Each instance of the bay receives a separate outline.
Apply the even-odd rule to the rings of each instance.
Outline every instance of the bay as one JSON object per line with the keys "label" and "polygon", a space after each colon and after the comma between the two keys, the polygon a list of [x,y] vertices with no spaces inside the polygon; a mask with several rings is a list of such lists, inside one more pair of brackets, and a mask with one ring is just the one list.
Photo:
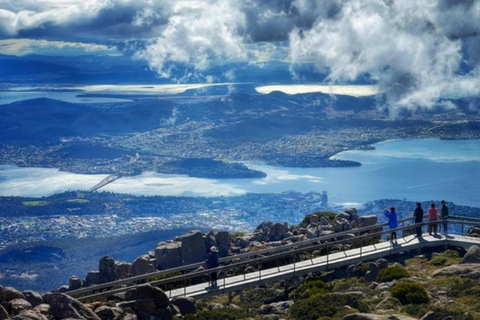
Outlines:
{"label": "bay", "polygon": [[[224,180],[193,178],[180,175],[169,175],[150,172],[145,172],[138,176],[121,178],[106,186],[100,190],[137,195],[191,196],[234,196],[249,193],[279,193],[292,190],[304,193],[312,191],[318,192],[327,191],[331,203],[347,206],[357,206],[368,201],[380,199],[404,199],[412,201],[424,201],[444,199],[459,204],[480,207],[480,140],[411,139],[386,141],[374,145],[375,150],[354,150],[343,152],[331,158],[357,161],[363,164],[359,167],[333,168],[289,168],[268,166],[263,164],[245,163],[248,167],[265,172],[267,177],[259,179],[230,179]],[[106,175],[79,175],[46,168],[21,168],[14,166],[0,166],[0,196],[46,196],[63,191],[88,189],[103,179]]]}

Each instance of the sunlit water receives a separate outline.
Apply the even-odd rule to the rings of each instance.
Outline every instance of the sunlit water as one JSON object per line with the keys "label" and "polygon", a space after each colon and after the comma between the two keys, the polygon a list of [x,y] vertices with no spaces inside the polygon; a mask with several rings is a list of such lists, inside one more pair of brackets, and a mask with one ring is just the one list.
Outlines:
{"label": "sunlit water", "polygon": [[[312,191],[320,192],[324,190],[328,192],[330,202],[355,205],[378,199],[405,199],[413,201],[437,200],[443,198],[458,204],[480,207],[480,140],[454,140],[420,139],[387,141],[375,145],[376,150],[360,151],[349,151],[336,155],[335,159],[353,160],[362,163],[361,167],[338,168],[319,168],[311,169],[275,167],[258,164],[246,164],[252,168],[265,172],[267,177],[259,179],[231,179],[223,180],[194,178],[178,175],[169,175],[147,172],[139,176],[120,178],[101,190],[138,195],[200,196],[233,196],[248,193],[279,193],[284,191],[293,190],[305,193]],[[35,168],[20,168],[13,166],[0,166],[0,196],[45,196],[69,190],[88,189],[103,179],[106,175],[81,175],[62,172],[55,169]]]}

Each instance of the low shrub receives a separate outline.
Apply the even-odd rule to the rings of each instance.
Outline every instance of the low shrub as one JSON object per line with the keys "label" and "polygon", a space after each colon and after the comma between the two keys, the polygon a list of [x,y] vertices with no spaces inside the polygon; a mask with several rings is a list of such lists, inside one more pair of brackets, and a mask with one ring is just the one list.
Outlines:
{"label": "low shrub", "polygon": [[426,289],[421,285],[417,283],[413,282],[399,282],[395,284],[395,285],[391,287],[390,291],[392,297],[397,298],[403,305],[412,304],[424,304],[430,302]]}
{"label": "low shrub", "polygon": [[377,282],[387,282],[398,279],[410,277],[410,273],[402,266],[398,264],[397,264],[390,266],[381,270],[377,276]]}
{"label": "low shrub", "polygon": [[235,320],[244,319],[249,316],[240,310],[221,310],[215,309],[217,310],[202,310],[195,314],[189,314],[185,315],[184,320]]}
{"label": "low shrub", "polygon": [[327,294],[323,295],[318,295],[311,298],[296,300],[291,309],[291,313],[292,317],[298,320],[306,320],[317,319],[323,317],[333,317],[338,313],[342,313],[347,305],[360,311],[361,312],[368,312],[368,306],[362,301],[358,295],[346,294]]}
{"label": "low shrub", "polygon": [[327,294],[328,292],[328,287],[326,283],[321,280],[311,280],[313,281],[304,282],[289,294],[289,299],[303,299],[315,296],[316,295]]}
{"label": "low shrub", "polygon": [[435,266],[446,266],[458,263],[461,259],[459,254],[457,251],[453,250],[447,250],[437,255],[432,256],[432,257],[428,262],[428,264]]}

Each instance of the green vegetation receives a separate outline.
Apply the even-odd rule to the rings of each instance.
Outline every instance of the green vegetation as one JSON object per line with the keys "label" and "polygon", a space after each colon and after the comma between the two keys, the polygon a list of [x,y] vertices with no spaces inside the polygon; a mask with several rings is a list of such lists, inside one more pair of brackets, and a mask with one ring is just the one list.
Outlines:
{"label": "green vegetation", "polygon": [[311,298],[317,295],[323,295],[328,293],[328,287],[326,283],[321,280],[311,280],[313,281],[304,282],[293,291],[289,294],[289,299],[300,299]]}
{"label": "green vegetation", "polygon": [[23,204],[25,206],[35,207],[44,206],[48,204],[48,202],[46,201],[24,201]]}
{"label": "green vegetation", "polygon": [[387,282],[398,279],[410,277],[410,273],[402,266],[398,264],[396,264],[381,270],[380,271],[377,277],[377,282]]}
{"label": "green vegetation", "polygon": [[66,200],[71,203],[76,203],[80,204],[82,203],[86,203],[90,202],[89,200],[85,199],[68,199],[70,200]]}
{"label": "green vegetation", "polygon": [[231,239],[234,239],[238,237],[243,237],[241,236],[245,235],[245,232],[239,231],[234,232],[231,236]]}
{"label": "green vegetation", "polygon": [[439,254],[434,255],[428,262],[428,264],[435,266],[446,266],[458,263],[460,262],[461,258],[458,252],[454,250],[447,250]]}
{"label": "green vegetation", "polygon": [[369,312],[368,307],[366,303],[362,301],[358,295],[350,294],[327,294],[319,295],[306,299],[302,299],[296,300],[291,309],[291,313],[292,317],[298,320],[305,320],[318,319],[322,317],[329,317],[335,319],[341,319],[352,308],[354,308],[361,312]]}
{"label": "green vegetation", "polygon": [[397,282],[390,290],[392,297],[397,298],[403,305],[412,304],[422,304],[429,303],[430,300],[424,287],[418,283],[414,282]]}
{"label": "green vegetation", "polygon": [[221,310],[215,309],[217,310],[202,310],[195,314],[188,314],[182,319],[187,320],[235,320],[244,319],[248,316],[245,311],[241,310],[231,309],[225,310]]}

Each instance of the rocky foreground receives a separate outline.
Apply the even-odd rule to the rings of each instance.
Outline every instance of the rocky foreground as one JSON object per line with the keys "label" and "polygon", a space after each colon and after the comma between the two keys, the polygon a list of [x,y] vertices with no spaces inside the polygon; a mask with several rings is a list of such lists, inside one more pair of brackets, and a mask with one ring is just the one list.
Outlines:
{"label": "rocky foreground", "polygon": [[[205,260],[205,254],[212,245],[219,247],[221,256],[225,256],[283,245],[338,232],[377,224],[376,215],[359,216],[354,208],[339,214],[323,213],[309,215],[299,226],[268,222],[262,223],[253,233],[232,235],[227,232],[212,232],[205,234],[194,231],[170,241],[158,243],[155,249],[137,258],[133,263],[119,262],[110,257],[101,258],[98,270],[89,272],[84,279],[74,276],[70,278],[69,284],[56,291],[42,294],[32,291],[20,292],[13,288],[0,286],[0,319],[29,319],[33,320],[76,319],[112,320],[117,319],[139,320],[202,319],[283,319],[312,320],[321,319],[460,319],[471,320],[480,319],[480,303],[477,298],[480,291],[480,248],[474,246],[465,253],[460,250],[449,250],[443,253],[428,253],[418,256],[395,257],[390,261],[383,259],[366,263],[361,263],[327,273],[307,275],[300,283],[289,281],[249,290],[245,295],[245,303],[220,297],[205,301],[195,301],[190,298],[178,298],[170,300],[162,290],[146,283],[123,294],[118,294],[105,301],[96,301],[84,304],[64,293],[86,286],[107,282]],[[472,228],[471,235],[479,235],[480,228]],[[407,292],[402,294],[402,288],[407,288]]]}

